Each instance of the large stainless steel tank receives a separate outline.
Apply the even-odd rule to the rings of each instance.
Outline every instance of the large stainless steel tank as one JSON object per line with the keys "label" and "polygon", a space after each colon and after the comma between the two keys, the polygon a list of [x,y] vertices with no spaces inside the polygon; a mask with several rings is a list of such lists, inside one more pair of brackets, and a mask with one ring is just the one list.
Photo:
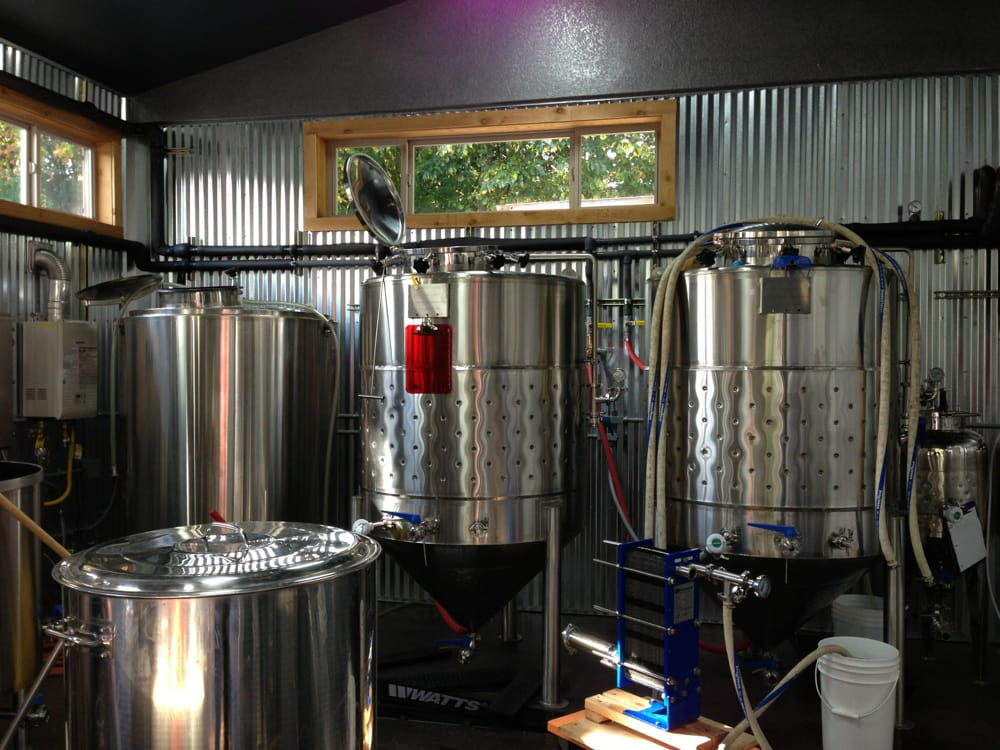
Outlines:
{"label": "large stainless steel tank", "polygon": [[762,646],[780,640],[855,580],[879,553],[874,514],[875,498],[874,475],[876,338],[870,316],[879,295],[869,289],[869,272],[832,246],[832,236],[820,230],[775,227],[735,231],[720,235],[713,266],[684,272],[675,309],[675,341],[667,415],[667,536],[671,545],[702,547],[712,538],[718,550],[735,559],[730,565],[769,574],[776,587],[768,602],[746,601],[736,610],[738,623]]}
{"label": "large stainless steel tank", "polygon": [[329,323],[314,309],[290,304],[241,301],[236,287],[161,289],[157,308],[131,312],[125,319],[121,364],[121,412],[124,419],[124,434],[127,530],[136,531],[205,522],[214,509],[227,520],[289,520],[315,522],[339,521],[329,493],[328,457],[337,377],[336,339]]}
{"label": "large stainless steel tank", "polygon": [[[0,581],[0,700],[25,687],[37,671],[39,665],[38,610],[40,599],[38,592],[38,541],[9,514],[0,511]],[[28,463],[0,461],[0,492],[31,517],[36,519],[40,518],[41,504],[40,490],[43,474],[41,467]]]}
{"label": "large stainless steel tank", "polygon": [[542,568],[545,554],[544,508],[547,503],[561,503],[564,532],[571,533],[577,523],[583,490],[580,454],[585,435],[582,399],[589,394],[586,383],[585,285],[578,278],[491,270],[487,254],[471,249],[441,251],[430,256],[425,274],[399,270],[367,281],[363,286],[361,399],[363,458],[362,487],[365,500],[381,512],[423,524],[421,539],[384,540],[385,547],[462,624],[476,629]]}
{"label": "large stainless steel tank", "polygon": [[373,678],[376,601],[374,563],[380,549],[373,541],[331,527],[275,522],[247,522],[236,525],[218,523],[148,532],[109,542],[67,558],[54,569],[54,577],[63,586],[65,619],[55,631],[81,645],[70,645],[65,655],[68,710],[67,746],[74,749],[227,750],[239,748],[315,748],[371,750],[374,718]]}

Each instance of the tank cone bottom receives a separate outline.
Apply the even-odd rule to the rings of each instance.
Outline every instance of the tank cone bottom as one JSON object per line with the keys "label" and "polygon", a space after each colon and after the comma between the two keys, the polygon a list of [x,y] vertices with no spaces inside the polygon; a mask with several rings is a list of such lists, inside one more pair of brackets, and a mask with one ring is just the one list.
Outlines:
{"label": "tank cone bottom", "polygon": [[756,647],[769,651],[789,637],[808,620],[831,604],[836,597],[846,591],[860,579],[865,572],[878,562],[879,556],[838,560],[803,559],[791,560],[760,558],[733,555],[727,557],[724,566],[734,571],[749,570],[753,576],[764,574],[770,578],[772,586],[771,594],[765,601],[750,596],[737,606],[734,613],[736,625],[746,633]]}
{"label": "tank cone bottom", "polygon": [[531,542],[502,545],[458,545],[428,544],[380,539],[380,544],[425,590],[445,608],[455,621],[470,630],[477,631],[510,600],[543,568],[545,560],[545,542]]}

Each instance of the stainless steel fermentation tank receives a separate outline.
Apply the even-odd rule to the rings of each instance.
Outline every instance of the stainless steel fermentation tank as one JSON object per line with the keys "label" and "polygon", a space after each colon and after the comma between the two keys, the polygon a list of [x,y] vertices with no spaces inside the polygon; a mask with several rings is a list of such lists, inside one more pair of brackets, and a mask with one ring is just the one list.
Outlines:
{"label": "stainless steel fermentation tank", "polygon": [[338,371],[336,340],[330,324],[315,309],[290,304],[241,301],[236,287],[162,289],[158,293],[159,307],[131,312],[125,319],[121,363],[121,413],[124,419],[124,434],[127,529],[131,532],[206,522],[214,509],[227,520],[288,520],[312,522],[347,521],[336,516],[329,490],[328,457]]}
{"label": "stainless steel fermentation tank", "polygon": [[926,655],[930,655],[934,639],[952,637],[950,618],[946,615],[951,581],[964,590],[969,602],[969,626],[974,645],[975,661],[978,681],[985,683],[987,662],[989,607],[987,578],[982,565],[969,563],[972,557],[965,559],[971,541],[959,533],[957,543],[964,551],[961,560],[949,524],[961,520],[974,506],[985,535],[989,501],[988,473],[989,451],[981,435],[964,427],[965,419],[971,414],[948,409],[945,392],[941,387],[944,373],[935,367],[922,392],[922,414],[926,427],[919,441],[913,484],[913,502],[917,503],[919,530],[929,566],[943,585],[924,589],[924,606],[920,609]]}
{"label": "stainless steel fermentation tank", "polygon": [[[0,511],[0,585],[0,701],[4,701],[17,691],[25,687],[37,671],[40,652],[39,629],[40,584],[38,579],[40,563],[38,541],[9,514]],[[27,463],[3,461],[0,465],[0,491],[24,512],[35,519],[40,518],[41,504],[40,490],[43,474],[41,467]]]}
{"label": "stainless steel fermentation tank", "polygon": [[939,408],[937,391],[923,412],[927,427],[919,444],[914,481],[915,500],[918,504],[918,519],[922,538],[931,544],[940,543],[945,537],[943,514],[950,508],[959,507],[974,501],[981,521],[985,521],[988,451],[986,444],[980,434],[964,428],[966,413],[950,411]]}
{"label": "stainless steel fermentation tank", "polygon": [[423,274],[391,267],[385,275],[368,280],[363,286],[361,399],[363,456],[362,486],[364,499],[382,514],[420,524],[418,536],[383,541],[385,547],[458,621],[474,630],[508,601],[545,563],[545,508],[558,503],[564,540],[578,527],[584,474],[581,456],[586,431],[583,406],[590,394],[586,379],[585,285],[581,280],[563,276],[493,270],[487,253],[472,249],[441,250],[418,262],[429,264]]}
{"label": "stainless steel fermentation tank", "polygon": [[54,569],[54,577],[63,587],[65,619],[46,631],[66,641],[67,748],[107,750],[231,750],[239,748],[322,748],[332,750],[371,750],[373,731],[374,628],[376,616],[375,561],[380,549],[373,541],[328,526],[249,521],[238,525],[217,523],[147,532],[109,542],[67,558]]}
{"label": "stainless steel fermentation tank", "polygon": [[870,272],[832,245],[832,236],[818,229],[759,228],[719,234],[709,266],[683,273],[674,310],[674,347],[665,431],[667,441],[667,535],[670,545],[713,548],[733,559],[728,565],[769,575],[775,587],[768,601],[748,600],[736,609],[737,623],[762,647],[776,644],[855,581],[880,554],[875,523],[876,334],[873,318],[879,295],[871,287]]}

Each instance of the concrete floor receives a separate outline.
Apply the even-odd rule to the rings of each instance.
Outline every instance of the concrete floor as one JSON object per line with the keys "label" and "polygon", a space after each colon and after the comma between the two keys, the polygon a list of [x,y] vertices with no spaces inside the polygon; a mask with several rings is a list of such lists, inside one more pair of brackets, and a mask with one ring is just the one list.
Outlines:
{"label": "concrete floor", "polygon": [[[469,665],[458,665],[454,652],[438,652],[433,641],[452,637],[431,606],[418,604],[384,606],[379,625],[380,684],[384,693],[389,682],[440,686],[440,692],[495,702],[500,690],[488,684],[514,678],[515,686],[504,698],[513,705],[523,701],[526,707],[513,718],[453,715],[429,714],[380,699],[376,748],[383,750],[542,750],[559,748],[558,740],[542,731],[547,715],[532,707],[534,687],[540,676],[540,615],[527,613],[521,616],[523,639],[515,644],[500,643],[496,621],[483,630],[477,655]],[[994,647],[989,654],[989,672],[995,679],[985,686],[973,685],[974,663],[969,643],[939,643],[934,661],[920,659],[918,643],[911,644],[905,688],[908,705],[907,714],[915,727],[898,735],[897,750],[998,747],[1000,731],[1000,655]],[[762,720],[762,726],[775,749],[821,748],[821,709],[809,671],[792,685]],[[563,655],[561,692],[569,701],[565,714],[581,709],[585,697],[613,687],[614,673],[586,655]],[[724,657],[702,651],[703,714],[729,724],[741,718]],[[28,730],[29,747],[40,750],[63,747],[62,677],[48,679],[44,692],[53,717],[48,724]],[[805,634],[786,644],[777,653],[782,673],[813,647],[821,634]],[[606,618],[571,616],[563,618],[605,638],[611,636],[611,623]],[[767,689],[760,678],[747,678],[750,695],[761,698]],[[704,638],[721,644],[721,632],[715,626],[705,626]],[[470,681],[481,684],[471,688],[462,685]]]}

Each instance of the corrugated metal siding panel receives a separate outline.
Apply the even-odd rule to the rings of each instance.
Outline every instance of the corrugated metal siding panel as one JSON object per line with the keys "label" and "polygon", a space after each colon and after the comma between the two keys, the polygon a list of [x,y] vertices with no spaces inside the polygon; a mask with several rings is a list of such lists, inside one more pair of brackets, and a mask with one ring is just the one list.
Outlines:
{"label": "corrugated metal siding panel", "polygon": [[[679,98],[677,146],[677,220],[656,226],[658,234],[703,230],[740,218],[775,214],[821,216],[846,221],[894,221],[912,200],[921,202],[923,218],[968,216],[971,212],[972,170],[983,164],[1000,164],[1000,75],[971,75],[884,81],[870,81],[697,94]],[[176,149],[170,159],[168,210],[170,236],[177,241],[192,236],[205,243],[292,243],[301,224],[301,121],[168,127],[169,144]],[[954,404],[982,413],[983,422],[1000,423],[995,335],[998,301],[934,301],[932,291],[1000,289],[997,268],[991,251],[916,252],[914,256],[924,329],[923,371],[939,365],[948,373]],[[357,379],[357,305],[359,285],[368,271],[340,269],[303,274],[258,274],[241,278],[250,295],[312,303],[336,317],[350,372]],[[608,592],[589,559],[601,553],[601,540],[623,535],[610,501],[601,446],[591,437],[587,527],[570,548],[564,572],[564,607],[583,612]],[[616,328],[601,341],[629,375],[631,387],[619,408],[628,422],[619,427],[615,448],[633,517],[640,517],[644,432],[644,388],[621,352],[620,310],[608,309]],[[653,233],[652,224],[624,223],[592,226],[515,227],[483,230],[486,237],[634,236]],[[421,595],[395,568],[387,568],[382,594],[396,599]],[[617,263],[607,263],[599,270],[601,297],[622,297]],[[314,233],[316,243],[367,241],[363,232]],[[648,263],[634,273],[633,299],[642,300]],[[353,412],[355,387],[348,378],[342,391],[342,412]],[[522,598],[530,606],[540,605],[540,590],[535,582]],[[420,231],[412,239],[430,239],[459,233]],[[351,453],[352,474],[344,480],[352,484],[358,455]]]}
{"label": "corrugated metal siding panel", "polygon": [[120,94],[90,79],[75,73],[34,53],[17,46],[0,38],[0,70],[76,101],[92,104],[99,110],[109,115],[123,119],[127,118],[128,100]]}

